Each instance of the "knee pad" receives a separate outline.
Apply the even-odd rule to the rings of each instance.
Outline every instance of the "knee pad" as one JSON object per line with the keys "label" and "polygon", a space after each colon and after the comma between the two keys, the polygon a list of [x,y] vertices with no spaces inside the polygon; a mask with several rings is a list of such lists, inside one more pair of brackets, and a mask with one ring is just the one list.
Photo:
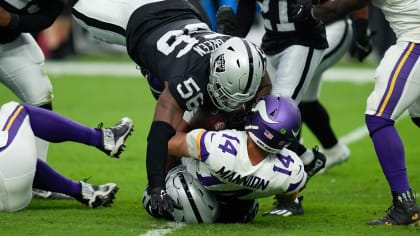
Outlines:
{"label": "knee pad", "polygon": [[370,135],[371,136],[376,132],[384,127],[393,126],[395,122],[393,120],[389,119],[387,119],[372,115],[365,115],[365,122]]}

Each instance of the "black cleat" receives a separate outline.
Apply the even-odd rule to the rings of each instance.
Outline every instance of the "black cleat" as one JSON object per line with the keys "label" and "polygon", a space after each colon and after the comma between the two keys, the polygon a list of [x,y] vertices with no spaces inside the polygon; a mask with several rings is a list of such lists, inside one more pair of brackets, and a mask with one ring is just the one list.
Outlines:
{"label": "black cleat", "polygon": [[368,225],[385,225],[389,226],[396,225],[407,225],[420,226],[420,207],[416,204],[416,200],[414,195],[410,189],[405,192],[400,194],[392,191],[393,201],[392,205],[388,208],[387,213],[385,216],[379,219],[367,222]]}
{"label": "black cleat", "polygon": [[304,214],[304,210],[302,205],[303,197],[304,196],[299,196],[291,203],[285,204],[280,202],[276,200],[274,203],[274,208],[269,211],[263,213],[262,216],[283,216],[285,217],[295,215],[302,215]]}
{"label": "black cleat", "polygon": [[314,158],[311,163],[308,164],[304,166],[304,168],[308,176],[308,179],[315,175],[317,173],[322,169],[325,167],[326,159],[325,155],[322,153],[318,151],[318,147],[317,146],[312,149],[313,155],[314,153]]}
{"label": "black cleat", "polygon": [[102,128],[102,123],[98,125],[98,129],[102,131],[102,144],[100,148],[101,150],[111,157],[119,158],[119,155],[124,151],[125,147],[125,141],[129,135],[133,132],[133,122],[129,117],[124,117],[114,126],[110,128]]}
{"label": "black cleat", "polygon": [[86,182],[80,181],[81,187],[81,192],[79,197],[75,199],[91,208],[95,208],[101,206],[107,207],[110,206],[115,198],[115,194],[119,191],[118,186],[114,183],[109,183],[101,185],[92,185]]}

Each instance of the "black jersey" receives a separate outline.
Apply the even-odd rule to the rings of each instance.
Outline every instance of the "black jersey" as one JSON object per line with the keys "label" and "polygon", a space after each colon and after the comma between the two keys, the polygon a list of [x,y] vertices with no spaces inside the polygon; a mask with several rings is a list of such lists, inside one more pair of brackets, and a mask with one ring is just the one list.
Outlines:
{"label": "black jersey", "polygon": [[[181,1],[165,1],[149,4],[141,7],[135,11],[129,21],[127,28],[127,46],[130,57],[145,71],[162,82],[168,82],[168,86],[171,93],[180,106],[185,110],[191,110],[198,107],[213,107],[212,103],[207,92],[207,85],[209,81],[210,67],[210,54],[231,37],[213,32],[209,30],[207,25],[197,16],[195,11],[188,3]],[[167,6],[166,11],[161,10],[165,7],[161,5]]]}
{"label": "black jersey", "polygon": [[266,32],[262,40],[262,47],[265,52],[270,55],[275,54],[292,45],[301,45],[320,49],[324,49],[328,47],[328,43],[326,38],[325,27],[323,23],[308,23],[304,22],[300,23],[296,23],[292,22],[289,7],[289,2],[296,0],[262,0],[263,4],[262,11],[262,15],[264,19],[264,24]]}
{"label": "black jersey", "polygon": [[62,1],[40,0],[0,0],[0,7],[4,8],[8,12],[19,15],[19,22],[15,28],[11,29],[7,27],[0,27],[0,43],[6,43],[10,42],[14,40],[18,37],[20,33],[25,32],[38,32],[49,27],[53,23],[64,7],[64,3]]}

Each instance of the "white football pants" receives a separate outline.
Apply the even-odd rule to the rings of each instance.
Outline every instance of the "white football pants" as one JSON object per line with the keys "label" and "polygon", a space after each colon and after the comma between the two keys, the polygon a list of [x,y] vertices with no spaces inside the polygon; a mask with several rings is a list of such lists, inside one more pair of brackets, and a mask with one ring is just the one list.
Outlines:
{"label": "white football pants", "polygon": [[29,118],[23,106],[15,102],[10,102],[0,107],[0,127],[3,127],[0,131],[0,211],[7,211],[11,212],[20,210],[26,207],[30,202],[32,198],[32,186],[36,168],[37,158],[37,154],[35,142],[35,137],[29,123]]}

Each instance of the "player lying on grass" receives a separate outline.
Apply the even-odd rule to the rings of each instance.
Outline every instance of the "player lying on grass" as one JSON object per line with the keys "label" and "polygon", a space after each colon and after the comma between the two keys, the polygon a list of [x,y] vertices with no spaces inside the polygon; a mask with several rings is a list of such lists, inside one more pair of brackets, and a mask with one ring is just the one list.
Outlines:
{"label": "player lying on grass", "polygon": [[[169,153],[174,156],[192,157],[194,158],[182,158],[182,164],[187,170],[178,167],[167,174],[166,185],[168,193],[182,209],[174,209],[173,218],[178,221],[197,222],[246,223],[253,220],[258,210],[258,203],[255,199],[275,195],[282,197],[284,201],[294,201],[299,191],[306,184],[307,176],[301,159],[293,152],[285,148],[295,139],[301,127],[301,121],[300,112],[292,99],[268,95],[259,100],[252,109],[244,131],[236,130],[229,130],[209,131],[202,129],[195,129],[187,133],[178,131],[170,140],[168,146]],[[154,210],[150,207],[153,200],[145,193],[143,203],[146,209],[153,217],[164,217],[162,209]],[[186,202],[185,190],[190,194],[190,199]]]}
{"label": "player lying on grass", "polygon": [[74,181],[63,176],[57,172],[45,162],[38,158],[35,142],[35,136],[49,142],[56,143],[67,141],[72,141],[96,147],[111,157],[117,158],[125,148],[125,140],[131,133],[133,129],[133,122],[128,118],[123,118],[112,128],[92,128],[84,126],[54,112],[34,106],[12,102],[3,105],[0,110],[0,211],[17,211],[26,208],[32,199],[32,188],[62,193],[72,197],[91,208],[102,206],[110,206],[118,190],[116,183],[108,183],[101,185],[94,185],[81,181]]}

